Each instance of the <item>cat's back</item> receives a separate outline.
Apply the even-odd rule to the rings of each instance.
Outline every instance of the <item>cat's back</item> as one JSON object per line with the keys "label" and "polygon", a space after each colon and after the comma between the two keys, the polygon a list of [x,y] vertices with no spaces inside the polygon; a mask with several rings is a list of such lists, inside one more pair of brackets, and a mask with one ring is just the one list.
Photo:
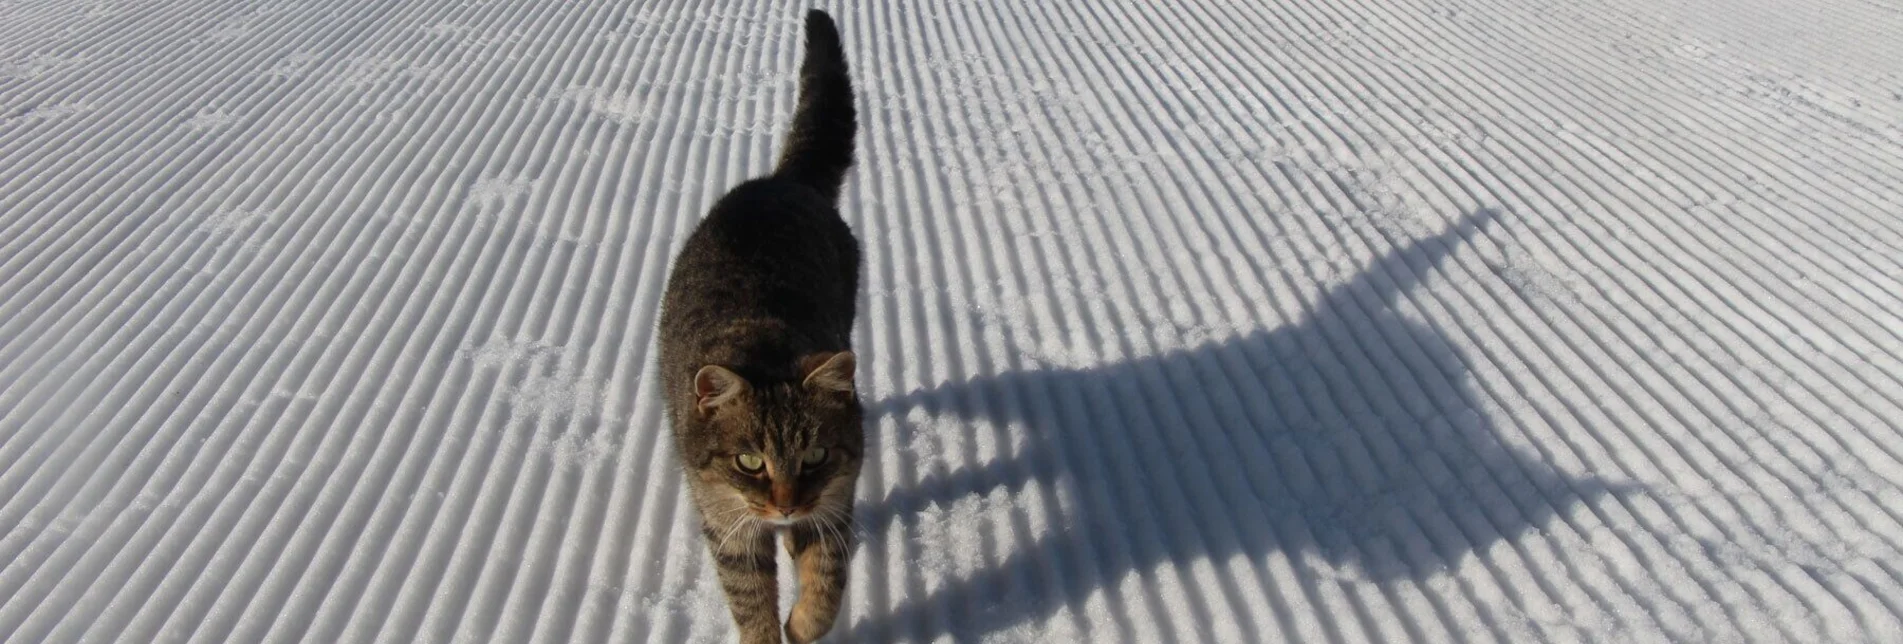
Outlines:
{"label": "cat's back", "polygon": [[[856,272],[859,245],[829,200],[809,187],[774,178],[752,180],[735,187],[712,208],[682,248],[675,267],[675,277],[728,283],[735,288],[744,288],[761,279],[763,285],[784,281],[774,276],[839,279],[847,261]],[[708,270],[716,271],[707,275],[693,272]]]}
{"label": "cat's back", "polygon": [[[810,255],[806,250],[827,250],[842,245],[857,245],[850,231],[831,202],[824,195],[805,185],[774,177],[767,177],[748,181],[735,187],[719,200],[699,225],[683,252],[733,252],[765,259],[783,256],[791,260]],[[789,243],[816,244],[821,247],[807,249],[788,247]]]}
{"label": "cat's back", "polygon": [[664,297],[661,325],[663,336],[680,333],[724,319],[753,318],[779,319],[796,326],[834,326],[840,316],[849,326],[856,292],[860,253],[856,238],[826,196],[804,185],[773,178],[751,180],[730,190],[700,222],[676,258]]}

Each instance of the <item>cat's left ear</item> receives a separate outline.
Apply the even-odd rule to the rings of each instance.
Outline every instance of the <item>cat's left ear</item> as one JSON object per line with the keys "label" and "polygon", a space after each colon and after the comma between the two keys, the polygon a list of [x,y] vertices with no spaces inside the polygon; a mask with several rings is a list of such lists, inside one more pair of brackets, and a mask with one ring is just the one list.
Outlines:
{"label": "cat's left ear", "polygon": [[802,370],[805,374],[803,385],[812,390],[851,394],[855,389],[854,379],[856,360],[854,354],[848,350],[834,353],[825,353],[809,355],[801,360]]}
{"label": "cat's left ear", "polygon": [[694,384],[698,410],[703,416],[710,415],[717,409],[739,399],[747,394],[750,388],[745,379],[727,368],[715,365],[708,365],[701,368],[695,375]]}

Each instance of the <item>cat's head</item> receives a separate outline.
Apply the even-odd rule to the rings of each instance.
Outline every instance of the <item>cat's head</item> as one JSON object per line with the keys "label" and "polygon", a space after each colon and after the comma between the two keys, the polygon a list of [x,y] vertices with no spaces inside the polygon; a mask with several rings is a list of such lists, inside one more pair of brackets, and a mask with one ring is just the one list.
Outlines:
{"label": "cat's head", "polygon": [[863,452],[862,410],[854,391],[854,356],[851,352],[813,354],[798,361],[798,380],[781,382],[753,382],[718,364],[701,367],[693,379],[695,409],[705,439],[693,471],[713,494],[733,493],[727,504],[735,514],[744,512],[752,519],[783,525],[810,518],[846,519]]}

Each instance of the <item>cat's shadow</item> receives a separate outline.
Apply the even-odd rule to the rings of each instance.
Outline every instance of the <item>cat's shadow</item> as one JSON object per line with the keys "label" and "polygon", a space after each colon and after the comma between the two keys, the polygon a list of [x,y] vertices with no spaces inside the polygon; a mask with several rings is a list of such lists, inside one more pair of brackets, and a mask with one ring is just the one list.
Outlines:
{"label": "cat's shadow", "polygon": [[[868,417],[929,415],[944,420],[984,421],[1010,449],[988,462],[928,474],[919,482],[862,503],[857,515],[875,540],[914,530],[889,531],[893,520],[915,527],[922,511],[942,513],[957,502],[1037,486],[1063,500],[1040,508],[1043,535],[1014,549],[989,542],[993,564],[930,589],[885,587],[886,593],[910,595],[891,612],[857,619],[847,641],[974,639],[1075,608],[1100,589],[1113,594],[1112,602],[1164,603],[1160,585],[1194,586],[1201,599],[1186,601],[1193,624],[1136,624],[1168,617],[1168,611],[1151,609],[1143,619],[1112,608],[1119,640],[1143,639],[1144,632],[1213,634],[1204,629],[1230,606],[1261,604],[1255,598],[1299,591],[1269,581],[1268,554],[1287,552],[1299,584],[1314,586],[1343,575],[1381,582],[1426,578],[1483,549],[1542,525],[1557,512],[1616,490],[1615,484],[1559,473],[1530,450],[1512,445],[1482,406],[1463,356],[1436,331],[1393,312],[1393,304],[1496,216],[1485,210],[1470,214],[1442,233],[1395,249],[1317,299],[1302,322],[1168,353],[1086,369],[1013,372],[934,387],[872,403]],[[1030,529],[1027,507],[1012,508],[1014,530]],[[1221,572],[1193,576],[1185,571],[1206,560]],[[1249,639],[1280,640],[1281,633],[1262,632]],[[1123,584],[1130,573],[1145,576],[1141,584]],[[919,550],[954,546],[919,542]],[[1303,564],[1318,555],[1327,565]]]}

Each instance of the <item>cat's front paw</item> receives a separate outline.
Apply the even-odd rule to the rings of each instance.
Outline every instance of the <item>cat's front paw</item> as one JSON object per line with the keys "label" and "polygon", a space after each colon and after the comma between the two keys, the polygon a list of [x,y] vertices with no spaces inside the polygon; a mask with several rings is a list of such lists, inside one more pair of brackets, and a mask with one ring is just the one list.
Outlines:
{"label": "cat's front paw", "polygon": [[795,605],[785,624],[785,634],[789,644],[807,644],[817,640],[824,635],[832,628],[835,615],[830,613],[821,615],[819,611],[811,610],[804,601]]}

